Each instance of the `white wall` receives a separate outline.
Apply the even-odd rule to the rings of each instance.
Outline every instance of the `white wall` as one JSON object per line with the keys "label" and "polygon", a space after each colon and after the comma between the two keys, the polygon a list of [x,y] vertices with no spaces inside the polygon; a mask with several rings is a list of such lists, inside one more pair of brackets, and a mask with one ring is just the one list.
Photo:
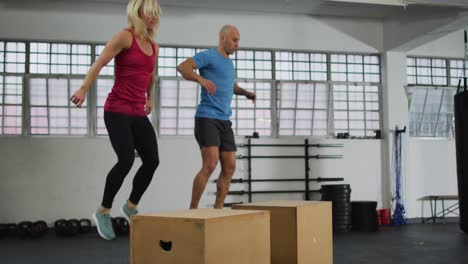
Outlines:
{"label": "white wall", "polygon": [[[4,201],[2,207],[1,222],[42,219],[51,222],[59,218],[68,218],[87,217],[98,205],[101,200],[105,176],[115,161],[114,154],[106,138],[83,139],[78,138],[0,138],[0,146],[2,185],[0,185],[0,200]],[[201,161],[196,142],[191,138],[159,138],[160,164],[153,181],[141,202],[142,211],[149,212],[187,208],[190,200],[191,186],[194,174],[198,171]],[[342,177],[345,181],[340,184],[351,184],[353,200],[377,200],[380,196],[380,167],[379,142],[375,140],[322,140],[320,143],[344,143],[344,148],[311,148],[311,155],[319,154],[344,155],[344,159],[310,160],[310,177]],[[303,160],[257,160],[252,163],[252,178],[303,178],[305,173]],[[140,163],[138,159],[115,200],[116,209],[127,199],[130,191],[132,177]],[[300,148],[296,150],[284,150],[284,148],[255,149],[252,155],[302,155],[304,150]],[[263,184],[253,185],[254,190],[283,189],[304,189],[303,184]],[[215,183],[210,183],[201,201],[201,207],[211,207],[214,201]],[[255,195],[254,201],[274,199],[303,199],[303,195]],[[247,178],[247,160],[239,160],[235,178]],[[259,139],[254,143],[304,143],[302,139],[287,140]],[[226,202],[247,201],[247,197],[230,196]],[[232,190],[246,190],[246,185],[233,183]],[[311,183],[311,190],[320,189],[320,184]],[[246,141],[242,138],[238,138],[238,144]],[[219,168],[213,175],[218,176]],[[336,181],[323,184],[336,184]],[[314,139],[310,143],[318,143]],[[239,149],[240,155],[244,151]],[[317,199],[321,196],[313,195]]]}
{"label": "white wall", "polygon": [[[355,20],[349,20],[345,32],[338,30],[336,25],[344,24],[340,19],[320,19],[306,16],[279,15],[259,13],[239,13],[211,12],[175,8],[171,9],[165,9],[157,39],[158,43],[176,45],[213,46],[217,44],[217,35],[220,27],[224,24],[234,24],[241,30],[241,47],[260,48],[295,49],[352,52],[377,52],[382,46],[382,25],[378,22]],[[126,19],[124,12],[113,14],[108,12],[101,14],[64,11],[29,11],[0,9],[0,36],[4,38],[23,39],[64,40],[105,42],[117,31],[126,26]],[[362,32],[368,32],[374,41],[369,41],[369,36],[362,41],[352,35],[363,36]],[[356,34],[352,33],[353,24]],[[372,46],[366,43],[371,42]]]}
{"label": "white wall", "polygon": [[463,58],[464,52],[464,30],[457,30],[459,31],[452,32],[443,37],[433,41],[414,49],[409,51],[408,54],[410,56],[423,56],[457,58]]}
{"label": "white wall", "polygon": [[[429,195],[454,195],[458,194],[457,183],[457,174],[455,150],[455,141],[442,139],[438,140],[422,140],[412,139],[408,141],[405,161],[408,166],[406,183],[411,189],[406,191],[406,197],[408,201],[414,201],[408,204],[407,210],[413,215],[419,215],[423,212],[426,217],[430,215],[430,210],[429,203],[425,202],[424,206],[419,202],[414,202],[421,197]],[[445,202],[446,208],[454,202]],[[436,205],[441,207],[441,204]]]}

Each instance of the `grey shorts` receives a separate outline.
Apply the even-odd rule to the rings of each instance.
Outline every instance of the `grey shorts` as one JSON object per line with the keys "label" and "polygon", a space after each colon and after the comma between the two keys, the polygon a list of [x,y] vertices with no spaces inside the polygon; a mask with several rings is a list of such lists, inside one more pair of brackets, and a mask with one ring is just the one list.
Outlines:
{"label": "grey shorts", "polygon": [[215,146],[219,147],[220,151],[237,151],[234,134],[232,129],[232,125],[231,121],[225,120],[220,120],[207,118],[203,118],[195,117],[195,137],[199,145],[200,149],[203,147]]}

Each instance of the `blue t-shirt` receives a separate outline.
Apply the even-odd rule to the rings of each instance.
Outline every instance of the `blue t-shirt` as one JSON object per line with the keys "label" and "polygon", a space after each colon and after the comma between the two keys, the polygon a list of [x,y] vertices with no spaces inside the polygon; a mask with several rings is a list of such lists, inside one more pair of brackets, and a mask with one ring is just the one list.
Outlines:
{"label": "blue t-shirt", "polygon": [[195,116],[223,120],[229,120],[232,112],[231,109],[231,102],[234,88],[235,74],[234,66],[232,60],[221,55],[214,47],[205,51],[197,53],[192,57],[202,77],[213,82],[216,87],[216,92],[211,96],[203,87],[201,90],[201,99],[196,112]]}

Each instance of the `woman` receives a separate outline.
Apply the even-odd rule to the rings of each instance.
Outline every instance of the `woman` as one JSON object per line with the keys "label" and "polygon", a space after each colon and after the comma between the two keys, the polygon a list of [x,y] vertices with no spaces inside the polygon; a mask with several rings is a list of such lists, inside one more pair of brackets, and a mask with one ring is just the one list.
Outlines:
{"label": "woman", "polygon": [[104,120],[112,146],[117,156],[118,160],[107,176],[101,206],[93,214],[93,218],[96,224],[98,232],[104,239],[110,240],[115,239],[115,235],[110,216],[113,201],[125,178],[133,165],[136,149],[142,161],[142,165],[137,172],[133,180],[133,187],[129,199],[121,208],[122,215],[129,220],[131,216],[137,214],[137,205],[150,183],[154,173],[159,164],[159,159],[156,136],[152,125],[147,116],[152,111],[152,90],[155,80],[155,67],[159,49],[158,45],[152,41],[156,32],[161,11],[157,0],[130,0],[127,9],[129,27],[119,32],[108,42],[100,56],[93,64],[89,70],[80,89],[73,94],[70,99],[77,107],[81,107],[91,84],[95,81],[101,69],[115,58],[115,81],[112,90],[109,94],[104,107]]}

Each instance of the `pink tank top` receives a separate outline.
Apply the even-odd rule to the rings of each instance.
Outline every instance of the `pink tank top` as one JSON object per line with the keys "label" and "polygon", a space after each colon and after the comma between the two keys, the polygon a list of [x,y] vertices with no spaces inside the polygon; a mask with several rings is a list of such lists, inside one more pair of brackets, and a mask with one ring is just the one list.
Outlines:
{"label": "pink tank top", "polygon": [[129,48],[119,53],[115,58],[115,78],[114,85],[106,100],[104,107],[105,111],[114,112],[135,116],[145,116],[146,93],[152,75],[154,71],[159,50],[157,44],[152,44],[152,55],[148,56],[141,50],[132,31],[128,29],[132,34],[132,43]]}

